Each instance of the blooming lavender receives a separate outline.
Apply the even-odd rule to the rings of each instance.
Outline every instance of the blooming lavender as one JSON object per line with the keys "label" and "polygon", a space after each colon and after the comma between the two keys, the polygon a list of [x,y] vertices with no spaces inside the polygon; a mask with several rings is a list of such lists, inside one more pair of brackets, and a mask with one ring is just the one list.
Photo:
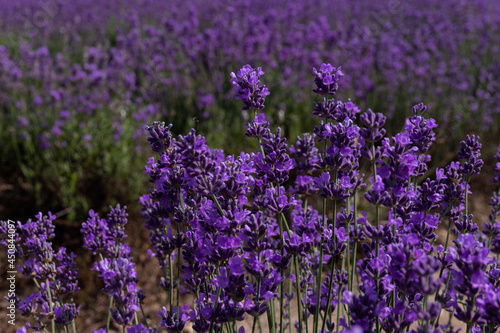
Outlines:
{"label": "blooming lavender", "polygon": [[265,85],[260,85],[260,77],[265,74],[260,67],[254,69],[249,65],[244,65],[236,74],[232,72],[230,81],[233,85],[233,88],[237,95],[235,98],[241,100],[244,104],[241,110],[262,110],[264,107],[265,98],[269,95],[269,91]]}
{"label": "blooming lavender", "polygon": [[[248,320],[251,331],[344,332],[454,332],[457,328],[442,319],[446,315],[463,324],[467,332],[495,332],[500,326],[498,314],[500,279],[498,263],[499,244],[498,195],[493,196],[490,220],[481,227],[468,209],[469,186],[473,176],[479,174],[483,165],[478,136],[468,136],[462,143],[457,160],[430,173],[428,165],[431,145],[436,141],[437,121],[424,117],[427,107],[417,103],[401,132],[387,135],[385,115],[368,110],[364,112],[351,101],[344,102],[337,96],[339,80],[344,72],[330,64],[323,64],[310,80],[317,86],[313,91],[324,99],[310,107],[319,120],[312,133],[299,136],[295,144],[289,146],[282,129],[273,127],[263,102],[269,90],[262,83],[262,70],[245,66],[230,79],[246,110],[259,111],[247,125],[245,135],[257,144],[257,151],[232,155],[210,147],[206,139],[194,129],[183,135],[173,134],[175,126],[156,121],[146,128],[150,146],[155,155],[147,160],[144,171],[152,187],[138,200],[152,247],[147,251],[159,264],[158,287],[167,294],[165,304],[155,304],[160,327],[170,332],[183,332],[190,324],[194,332],[245,332],[241,322]],[[142,308],[144,295],[140,289],[130,247],[126,243],[127,208],[117,205],[103,219],[92,209],[82,227],[84,247],[98,257],[92,268],[103,283],[102,291],[110,297],[107,325],[96,332],[109,332],[111,318],[127,332],[155,332]],[[61,302],[78,290],[75,257],[64,249],[54,252],[49,241],[54,235],[53,216],[44,217],[40,214],[37,221],[19,225],[15,241],[24,241],[16,251],[26,258],[19,270],[39,282],[39,291],[22,300],[15,299],[22,314],[35,314],[28,329],[41,330],[51,327],[66,327],[74,322],[79,310],[73,302]],[[448,221],[446,241],[439,236],[438,229]],[[93,50],[91,63],[99,68],[99,52]],[[140,309],[144,316],[141,324],[136,314]],[[5,235],[8,227],[2,222],[0,229]],[[495,167],[494,184],[499,171]],[[2,235],[1,244],[8,244]]]}
{"label": "blooming lavender", "polygon": [[91,209],[88,220],[82,224],[82,233],[84,236],[84,247],[91,251],[95,254],[99,254],[100,260],[95,262],[92,269],[97,271],[99,278],[103,280],[104,284],[103,292],[110,296],[110,302],[108,310],[108,319],[106,329],[106,333],[109,329],[110,321],[111,317],[116,323],[125,327],[129,325],[135,318],[135,324],[138,324],[135,312],[140,310],[140,303],[145,297],[141,289],[137,288],[137,277],[134,264],[130,252],[130,247],[123,242],[127,236],[124,231],[128,218],[126,207],[121,208],[119,204],[115,208],[111,207],[106,219],[102,219]]}
{"label": "blooming lavender", "polygon": [[[66,248],[62,247],[56,252],[53,247],[51,240],[55,235],[55,226],[53,222],[56,218],[54,214],[43,215],[40,211],[34,220],[30,219],[25,223],[17,222],[15,239],[16,245],[16,258],[22,259],[22,265],[19,265],[17,270],[33,281],[38,291],[31,294],[23,299],[19,299],[17,294],[12,296],[21,315],[28,318],[26,328],[38,331],[51,328],[54,333],[55,328],[67,330],[71,327],[75,331],[75,321],[80,313],[80,306],[75,303],[73,297],[80,289],[78,282],[79,271],[76,265],[74,253],[67,253]],[[7,230],[2,230],[3,235],[8,236]],[[9,300],[10,296],[5,298]]]}

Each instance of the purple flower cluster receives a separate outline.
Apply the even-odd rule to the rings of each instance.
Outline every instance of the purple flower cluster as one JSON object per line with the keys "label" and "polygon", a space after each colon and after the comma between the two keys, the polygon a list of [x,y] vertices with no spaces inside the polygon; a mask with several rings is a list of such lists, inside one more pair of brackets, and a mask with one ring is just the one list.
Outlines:
{"label": "purple flower cluster", "polygon": [[[74,260],[76,256],[74,253],[67,253],[66,248],[62,247],[56,252],[53,248],[51,240],[55,235],[55,227],[53,223],[56,217],[49,212],[47,217],[38,212],[34,221],[30,219],[25,223],[17,222],[13,239],[16,245],[15,258],[22,259],[22,265],[17,266],[17,270],[33,281],[38,290],[20,301],[17,294],[6,297],[7,301],[14,300],[19,313],[28,319],[26,327],[35,331],[42,331],[50,328],[67,329],[73,325],[80,312],[80,307],[74,303],[73,298],[74,294],[79,291],[78,280],[79,271]],[[8,236],[7,221],[0,221],[0,229],[2,236]],[[7,247],[7,243],[2,241],[1,245]]]}
{"label": "purple flower cluster", "polygon": [[244,104],[243,110],[260,110],[264,108],[264,102],[266,97],[270,94],[265,85],[259,85],[260,81],[259,79],[264,73],[260,67],[253,69],[250,65],[246,65],[235,74],[232,72],[230,81],[233,85],[233,88],[237,95],[235,98],[241,100]]}
{"label": "purple flower cluster", "polygon": [[118,324],[126,326],[130,324],[134,318],[135,312],[140,309],[140,303],[145,297],[141,289],[137,288],[137,276],[130,252],[130,247],[122,242],[126,239],[125,228],[128,218],[126,211],[126,207],[121,208],[119,204],[115,208],[111,207],[106,219],[102,219],[92,209],[89,213],[90,216],[86,222],[82,223],[82,227],[81,231],[84,237],[84,247],[89,250],[95,255],[100,255],[100,260],[94,263],[93,270],[97,271],[98,277],[102,279],[104,283],[103,292],[109,295],[111,299],[109,311],[110,316]]}
{"label": "purple flower cluster", "polygon": [[[185,136],[172,137],[170,126],[158,122],[148,128],[151,147],[160,157],[149,160],[146,171],[155,188],[140,199],[155,254],[166,275],[159,282],[170,294],[170,309],[165,306],[160,313],[162,325],[174,332],[180,332],[188,319],[192,321],[196,332],[222,330],[249,315],[257,322],[260,316],[267,313],[270,332],[292,326],[301,331],[307,328],[308,317],[313,316],[313,331],[348,331],[351,327],[367,332],[384,330],[398,332],[418,327],[414,332],[451,330],[439,321],[442,311],[448,311],[471,328],[497,329],[498,281],[497,261],[488,254],[499,246],[498,200],[494,199],[494,210],[482,236],[478,227],[467,214],[467,189],[471,176],[478,174],[483,163],[479,154],[480,144],[474,135],[463,141],[458,156],[464,163],[453,162],[444,169],[437,169],[433,178],[421,179],[427,174],[430,157],[427,153],[435,139],[436,120],[423,118],[426,108],[422,103],[416,105],[402,132],[388,138],[384,129],[385,117],[370,110],[364,113],[352,103],[324,97],[323,101],[315,104],[313,113],[324,120],[314,130],[314,134],[303,134],[289,149],[279,130],[274,135],[262,112],[247,124],[246,136],[254,138],[259,144],[260,152],[241,155],[237,158],[209,148],[203,138],[192,132]],[[328,64],[315,71],[316,94],[335,96],[341,72]],[[375,216],[357,216],[356,191],[362,191],[364,178],[360,167],[364,160],[372,165],[371,187],[363,193],[367,201],[376,207]],[[174,305],[174,288],[180,293],[180,282],[196,297],[192,307]],[[444,219],[450,219],[446,243],[438,246],[437,229]],[[323,214],[307,203],[317,194],[323,199]],[[298,320],[292,324],[290,309],[292,298],[297,298]],[[248,79],[242,73],[252,73],[246,65],[231,81],[236,85],[237,77]],[[385,224],[378,209],[384,205],[389,210]],[[179,253],[183,256],[184,264],[177,259],[177,280],[172,272]],[[291,173],[296,172],[295,179],[287,192],[282,184],[292,182]],[[453,246],[449,244],[449,235],[459,235]],[[365,258],[358,260],[356,249],[360,246]],[[329,201],[333,207],[333,217],[326,208]],[[323,267],[329,267],[327,276],[323,279]],[[283,292],[288,281],[290,292]],[[359,291],[354,291],[355,280]]]}

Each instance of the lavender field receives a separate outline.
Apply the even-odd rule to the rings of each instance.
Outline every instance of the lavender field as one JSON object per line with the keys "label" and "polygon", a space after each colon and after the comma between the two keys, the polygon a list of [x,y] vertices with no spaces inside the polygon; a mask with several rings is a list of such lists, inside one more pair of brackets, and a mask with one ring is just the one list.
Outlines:
{"label": "lavender field", "polygon": [[354,1],[176,1],[0,0],[0,235],[2,274],[1,332],[227,332],[323,332],[365,333],[372,332],[500,332],[500,3],[494,0]]}

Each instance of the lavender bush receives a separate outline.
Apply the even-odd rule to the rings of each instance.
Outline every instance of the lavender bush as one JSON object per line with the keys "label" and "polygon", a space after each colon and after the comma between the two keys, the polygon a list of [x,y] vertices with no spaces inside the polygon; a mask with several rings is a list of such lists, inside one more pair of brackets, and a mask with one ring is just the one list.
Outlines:
{"label": "lavender bush", "polygon": [[[0,132],[3,143],[0,153],[8,177],[21,176],[24,184],[31,193],[38,193],[38,207],[55,203],[53,209],[84,207],[85,211],[107,198],[91,202],[95,189],[83,188],[81,184],[98,183],[98,193],[109,193],[112,198],[121,178],[131,179],[144,153],[130,153],[140,151],[143,132],[138,125],[162,119],[174,124],[175,133],[184,133],[193,127],[207,135],[207,142],[234,154],[246,141],[236,140],[244,122],[254,119],[247,109],[234,113],[231,104],[231,83],[225,80],[226,74],[241,64],[249,62],[266,68],[268,85],[274,87],[274,93],[268,100],[268,108],[277,111],[267,114],[267,120],[283,129],[283,135],[290,140],[314,125],[306,110],[311,99],[308,76],[311,68],[328,59],[335,59],[350,74],[344,78],[343,100],[347,96],[362,109],[370,108],[387,116],[386,127],[393,132],[399,130],[411,107],[423,99],[441,125],[438,129],[447,144],[458,144],[465,131],[498,130],[499,74],[500,8],[497,1],[479,0],[468,2],[456,0],[414,2],[392,1],[330,2],[290,1],[214,1],[209,4],[198,1],[100,1],[78,0],[10,1],[0,0],[0,7]],[[54,194],[43,202],[42,188]]]}
{"label": "lavender bush", "polygon": [[[321,96],[311,109],[321,120],[312,133],[301,134],[293,147],[288,145],[280,130],[273,132],[263,110],[269,90],[263,83],[264,70],[246,65],[230,77],[236,96],[253,116],[244,134],[256,142],[256,152],[227,155],[221,150],[210,148],[194,129],[185,135],[173,136],[171,125],[158,121],[147,127],[149,144],[156,155],[148,160],[145,171],[153,187],[139,199],[152,247],[152,252],[164,274],[158,282],[168,295],[168,304],[157,304],[160,327],[169,332],[181,332],[189,324],[195,332],[296,332],[457,332],[459,323],[469,332],[496,332],[500,326],[500,199],[500,190],[492,195],[489,219],[479,228],[469,210],[470,184],[483,168],[479,136],[471,135],[461,142],[456,162],[429,172],[429,150],[436,138],[437,121],[425,117],[427,109],[422,103],[415,105],[401,132],[389,137],[385,128],[386,116],[369,110],[364,112],[350,101],[344,102],[334,97],[345,74],[340,67],[324,64],[314,71],[314,93]],[[70,330],[79,309],[71,301],[71,294],[78,290],[76,283],[77,270],[63,249],[56,256],[47,240],[53,237],[52,214],[44,218],[40,212],[36,222],[18,223],[16,240],[20,257],[26,258],[19,270],[39,283],[39,292],[17,302],[37,322],[26,327],[35,330]],[[100,258],[93,267],[104,282],[103,291],[110,296],[107,328],[97,332],[108,332],[111,318],[127,332],[155,332],[143,310],[141,323],[137,314],[145,297],[139,288],[130,248],[124,243],[127,212],[118,205],[103,220],[92,210],[82,228],[85,247]],[[492,182],[500,186],[500,150],[499,146]],[[437,230],[441,224],[447,227],[446,239],[439,239]],[[185,303],[182,293],[189,293],[195,300]],[[0,230],[7,236],[7,228],[4,222]]]}

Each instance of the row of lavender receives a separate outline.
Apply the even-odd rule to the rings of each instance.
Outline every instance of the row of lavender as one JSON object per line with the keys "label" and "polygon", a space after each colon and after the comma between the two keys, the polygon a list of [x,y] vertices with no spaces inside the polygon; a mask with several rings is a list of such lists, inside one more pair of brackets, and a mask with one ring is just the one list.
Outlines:
{"label": "row of lavender", "polygon": [[[202,110],[227,96],[228,88],[223,79],[227,69],[243,61],[263,65],[274,75],[268,80],[287,94],[278,101],[286,104],[285,97],[293,100],[287,107],[309,96],[300,91],[292,94],[290,88],[307,86],[308,69],[325,58],[340,60],[350,75],[346,82],[347,96],[361,102],[371,98],[390,114],[413,100],[431,100],[433,105],[445,106],[445,126],[464,114],[449,109],[456,108],[480,115],[480,125],[488,129],[499,106],[491,102],[498,89],[498,52],[500,8],[490,1],[461,2],[451,0],[423,5],[367,1],[363,4],[318,2],[313,7],[307,2],[260,2],[249,4],[217,1],[207,10],[194,2],[186,6],[148,1],[136,6],[121,1],[91,5],[85,1],[64,2],[52,9],[53,19],[37,23],[39,3],[31,1],[5,4],[5,32],[14,47],[1,50],[4,75],[2,102],[12,106],[14,92],[21,93],[25,103],[20,109],[31,108],[41,105],[90,113],[103,107],[116,94],[126,103],[162,103],[161,97],[173,90],[183,98],[191,97]],[[24,78],[30,82],[24,90],[31,90],[31,96],[25,96],[18,82]],[[50,53],[51,37],[66,41]],[[92,27],[95,37],[88,44],[78,45],[89,34]],[[26,23],[40,33],[40,38],[26,27]],[[168,111],[171,100],[160,106]],[[398,101],[398,97],[410,97],[410,100]],[[68,85],[78,91],[67,90]],[[77,95],[89,91],[90,95]]]}
{"label": "row of lavender", "polygon": [[[289,332],[457,332],[457,321],[462,322],[467,332],[496,332],[500,326],[500,189],[491,198],[491,214],[480,230],[468,209],[471,177],[479,174],[482,168],[479,137],[472,135],[461,142],[457,161],[428,173],[429,149],[435,140],[436,121],[423,116],[427,108],[422,104],[415,105],[401,132],[391,137],[386,135],[385,116],[370,110],[363,112],[352,103],[330,98],[337,90],[342,70],[324,63],[315,73],[315,92],[324,98],[314,104],[313,114],[322,119],[312,133],[303,134],[293,146],[288,146],[280,130],[273,134],[262,110],[269,91],[260,81],[264,71],[247,66],[231,76],[231,83],[244,109],[256,114],[244,134],[258,142],[259,152],[226,156],[222,150],[211,149],[195,131],[174,138],[170,127],[159,121],[148,127],[150,148],[159,156],[147,160],[146,171],[154,188],[140,198],[146,228],[150,231],[152,252],[164,274],[158,283],[168,294],[168,305],[157,304],[160,326],[171,332],[182,332],[188,321],[195,332],[245,332],[240,322],[249,318],[251,331]],[[54,236],[53,216],[44,217],[41,212],[35,221],[19,222],[12,232],[4,221],[0,231],[17,242],[16,255],[24,260],[18,270],[34,280],[39,290],[25,299],[11,298],[22,314],[32,318],[27,327],[36,331],[57,329],[76,332],[75,320],[81,310],[73,301],[78,273],[73,256],[62,249],[55,253],[49,240]],[[110,296],[107,327],[96,332],[108,332],[111,319],[123,327],[124,332],[154,332],[142,307],[146,295],[141,291],[129,245],[125,244],[126,209],[117,206],[103,219],[93,211],[82,227],[85,247],[98,257],[93,268],[104,282],[104,292]],[[492,182],[500,186],[500,146]],[[439,239],[436,232],[440,225],[447,225],[446,239]],[[182,305],[181,292],[190,293],[195,300]],[[357,212],[362,196],[369,211]],[[362,163],[369,165],[371,175],[362,174]],[[319,196],[320,208],[310,205]]]}
{"label": "row of lavender", "polygon": [[[283,128],[288,138],[295,137],[306,129],[300,125],[312,123],[304,111],[310,98],[307,90],[309,68],[329,58],[342,63],[347,76],[342,95],[363,107],[367,105],[387,115],[389,128],[398,128],[412,105],[424,99],[442,125],[441,130],[457,135],[466,124],[471,131],[497,129],[500,67],[498,57],[500,41],[500,7],[497,2],[484,0],[468,2],[451,0],[420,3],[373,1],[352,2],[308,1],[216,1],[202,5],[197,1],[109,1],[25,0],[20,1],[0,1],[2,33],[0,51],[0,104],[2,141],[10,143],[1,147],[2,164],[11,165],[36,189],[51,187],[60,196],[50,200],[60,204],[57,208],[88,206],[83,198],[77,202],[64,201],[86,190],[78,184],[87,183],[89,173],[95,178],[110,179],[120,172],[129,173],[136,167],[132,159],[121,169],[118,162],[125,151],[136,151],[136,141],[143,133],[137,123],[145,124],[157,119],[168,119],[180,133],[194,126],[206,133],[208,142],[235,151],[238,147],[229,145],[241,130],[241,120],[249,114],[232,111],[228,101],[232,96],[224,74],[243,62],[265,67],[275,92],[268,105],[277,111],[268,116],[269,120]],[[104,136],[113,131],[114,139]],[[102,187],[113,182],[103,181]]]}

